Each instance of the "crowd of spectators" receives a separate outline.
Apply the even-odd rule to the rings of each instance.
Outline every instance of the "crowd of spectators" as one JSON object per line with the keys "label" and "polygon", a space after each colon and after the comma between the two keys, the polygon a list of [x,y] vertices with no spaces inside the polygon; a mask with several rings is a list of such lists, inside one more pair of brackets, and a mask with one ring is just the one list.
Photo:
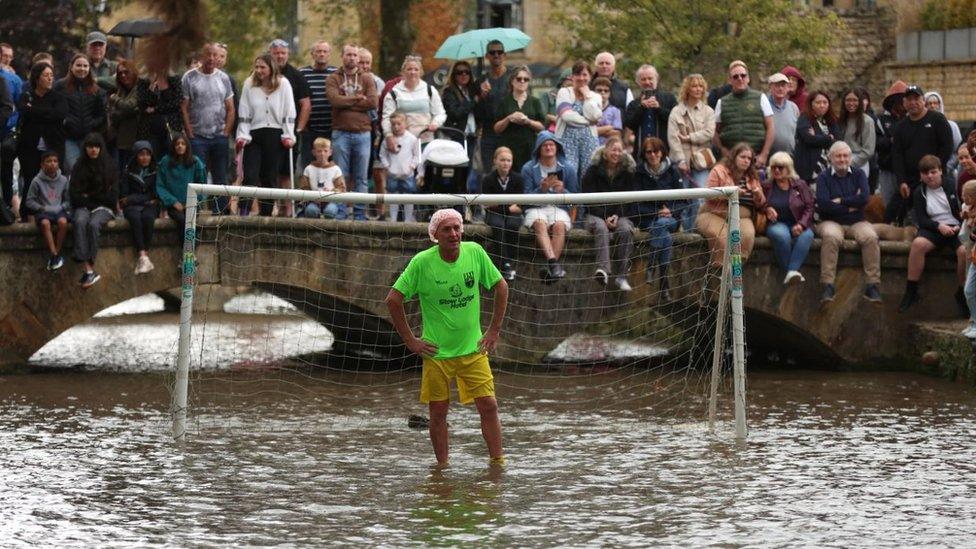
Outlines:
{"label": "crowd of spectators", "polygon": [[[484,73],[479,76],[467,60],[453,63],[441,90],[424,79],[423,59],[406,55],[399,74],[386,81],[371,72],[372,53],[353,44],[342,45],[339,67],[329,65],[333,46],[322,40],[311,46],[308,66],[294,67],[288,41],[274,40],[253,62],[251,73],[241,84],[222,70],[229,54],[224,44],[208,43],[182,74],[142,74],[130,59],[107,60],[105,34],[90,32],[84,49],[59,68],[48,54],[36,54],[24,80],[9,66],[14,47],[0,43],[0,120],[4,135],[0,167],[4,201],[22,220],[38,223],[49,249],[48,269],[59,270],[69,221],[74,227],[74,259],[82,265],[80,284],[86,288],[99,281],[95,266],[100,228],[117,215],[129,220],[138,257],[134,274],[151,272],[152,226],[158,216],[184,221],[187,183],[194,181],[361,192],[416,193],[424,186],[422,148],[435,137],[457,140],[470,156],[467,191],[489,193],[577,193],[738,186],[742,260],[748,260],[758,233],[769,236],[786,285],[805,283],[801,269],[815,235],[822,239],[820,269],[822,301],[834,300],[837,257],[843,239],[854,239],[862,250],[865,300],[881,302],[879,241],[893,225],[918,228],[896,232],[913,236],[905,293],[898,309],[908,311],[920,298],[919,286],[928,252],[951,247],[958,255],[960,311],[974,292],[969,222],[974,215],[964,184],[976,178],[971,137],[944,116],[941,94],[899,81],[890,86],[877,113],[865,88],[851,87],[835,98],[807,82],[800,70],[789,65],[765,79],[766,90],[753,87],[748,66],[740,60],[729,63],[726,82],[710,89],[702,74],[688,74],[671,94],[653,65],[643,64],[634,73],[634,88],[620,78],[611,52],[574,62],[551,91],[534,94],[529,66],[508,66],[506,48],[497,40],[486,45]],[[672,234],[695,231],[707,239],[715,266],[723,263],[728,233],[728,203],[718,199],[579,207],[510,205],[471,210],[472,221],[490,224],[497,238],[493,255],[506,278],[516,280],[516,237],[522,226],[532,233],[546,264],[539,277],[552,284],[567,276],[562,260],[568,231],[576,227],[594,234],[597,259],[593,279],[612,290],[632,291],[629,274],[636,230],[649,232],[646,283],[658,283],[661,302],[670,300],[669,268]],[[419,213],[409,206],[370,211],[365,205],[299,204],[214,199],[212,214],[293,216],[414,221]]]}

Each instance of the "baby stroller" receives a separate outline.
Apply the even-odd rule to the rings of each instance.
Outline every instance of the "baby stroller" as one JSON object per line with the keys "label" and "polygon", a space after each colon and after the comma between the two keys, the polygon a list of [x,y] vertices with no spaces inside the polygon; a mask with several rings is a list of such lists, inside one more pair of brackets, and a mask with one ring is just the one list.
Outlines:
{"label": "baby stroller", "polygon": [[[465,194],[469,170],[469,159],[464,132],[453,128],[440,128],[434,133],[436,137],[423,146],[418,172],[423,179],[423,185],[419,192],[431,194]],[[417,219],[428,219],[435,207],[428,206],[416,209]],[[458,134],[460,141],[441,136],[450,133]],[[454,206],[460,213],[464,216],[464,206]],[[421,135],[431,131],[424,130]]]}

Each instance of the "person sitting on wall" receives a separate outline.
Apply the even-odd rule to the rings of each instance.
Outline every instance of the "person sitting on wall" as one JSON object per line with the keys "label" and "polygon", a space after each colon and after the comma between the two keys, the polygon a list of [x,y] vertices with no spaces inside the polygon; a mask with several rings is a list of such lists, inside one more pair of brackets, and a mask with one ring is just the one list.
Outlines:
{"label": "person sitting on wall", "polygon": [[835,284],[837,264],[840,247],[845,238],[852,238],[860,245],[866,285],[863,297],[868,301],[880,303],[882,299],[879,288],[881,279],[879,237],[872,224],[865,219],[864,210],[870,194],[866,176],[864,171],[851,168],[852,155],[850,146],[842,141],[835,141],[827,153],[832,166],[819,174],[816,185],[816,208],[821,221],[815,229],[822,240],[821,249],[821,281],[823,285],[822,302],[827,303],[834,301],[836,291]]}
{"label": "person sitting on wall", "polygon": [[960,243],[958,235],[961,227],[960,205],[954,183],[950,177],[944,177],[941,160],[933,155],[925,155],[919,162],[918,168],[922,184],[913,191],[913,205],[915,219],[918,225],[918,234],[912,242],[909,255],[906,288],[899,307],[899,312],[905,312],[922,298],[918,293],[918,286],[925,267],[925,260],[928,253],[943,247],[948,247],[956,251],[959,286],[956,291],[955,298],[960,310],[968,314],[963,287],[965,280],[967,264],[966,248]]}

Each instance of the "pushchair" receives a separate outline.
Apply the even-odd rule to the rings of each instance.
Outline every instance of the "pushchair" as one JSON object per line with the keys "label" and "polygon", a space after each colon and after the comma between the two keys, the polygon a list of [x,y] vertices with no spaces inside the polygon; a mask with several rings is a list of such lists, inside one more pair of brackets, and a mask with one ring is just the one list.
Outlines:
{"label": "pushchair", "polygon": [[[453,128],[440,128],[434,132],[435,138],[423,145],[418,173],[423,177],[423,185],[418,192],[430,194],[465,194],[470,165],[464,132]],[[415,213],[419,220],[427,220],[437,206],[418,207]],[[444,137],[448,133],[457,133],[461,141]],[[455,209],[464,215],[464,206],[455,206]],[[424,130],[421,135],[431,131]]]}

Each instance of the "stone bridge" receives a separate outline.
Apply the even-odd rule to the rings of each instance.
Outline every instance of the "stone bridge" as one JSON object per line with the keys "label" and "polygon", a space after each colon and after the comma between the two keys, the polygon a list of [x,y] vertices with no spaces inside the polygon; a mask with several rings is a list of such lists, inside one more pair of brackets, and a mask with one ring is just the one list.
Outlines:
{"label": "stone bridge", "polygon": [[[378,350],[389,359],[402,360],[406,352],[388,321],[384,300],[389,287],[412,254],[429,245],[424,225],[201,216],[198,228],[198,283],[257,286],[289,301],[334,332],[338,345]],[[785,289],[767,240],[761,238],[744,274],[746,327],[749,348],[784,351],[806,364],[817,361],[828,364],[897,365],[909,360],[912,325],[923,320],[948,320],[955,316],[952,294],[956,286],[953,259],[947,255],[930,258],[921,290],[927,297],[905,316],[895,310],[904,287],[908,245],[902,242],[882,242],[883,305],[863,301],[859,251],[852,241],[845,242],[839,266],[836,301],[826,307],[819,304],[819,242],[815,242],[803,271],[808,283]],[[79,269],[72,263],[54,273],[45,270],[46,251],[36,228],[25,224],[0,229],[0,364],[22,364],[48,341],[103,309],[134,297],[179,286],[180,234],[171,221],[158,220],[153,273],[137,277],[132,274],[135,257],[126,221],[112,221],[105,231],[97,266],[103,280],[87,292],[78,287]],[[591,245],[590,236],[573,230],[567,248],[568,279],[552,286],[538,280],[539,263],[526,268],[532,257],[519,258],[520,278],[513,285],[505,336],[498,353],[501,359],[514,362],[536,362],[573,333],[623,332],[640,337],[640,326],[682,326],[698,317],[705,244],[697,235],[677,236],[685,243],[672,271],[684,318],[670,318],[649,304],[648,288],[643,282],[643,256],[635,261],[631,278],[635,292],[600,291],[589,271],[573,264],[593,259],[574,256]],[[465,238],[483,242],[490,232],[486,226],[468,225]],[[534,250],[532,237],[523,231],[523,249]],[[484,323],[488,322],[491,306],[486,304]]]}

